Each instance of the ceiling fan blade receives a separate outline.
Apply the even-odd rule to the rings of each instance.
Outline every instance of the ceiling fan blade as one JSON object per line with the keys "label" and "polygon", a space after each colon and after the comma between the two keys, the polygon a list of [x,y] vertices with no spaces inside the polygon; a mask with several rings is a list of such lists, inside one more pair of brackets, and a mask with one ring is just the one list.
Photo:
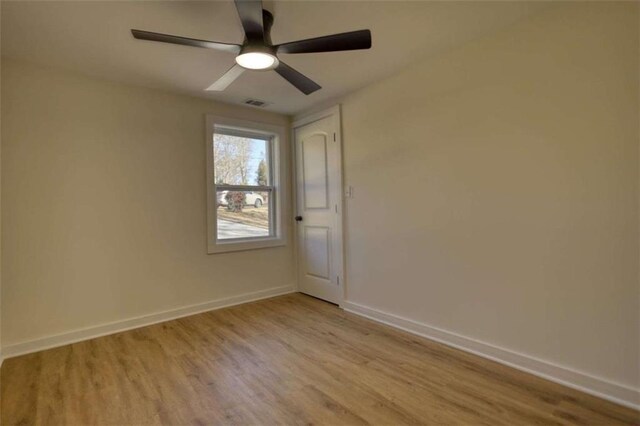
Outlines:
{"label": "ceiling fan blade", "polygon": [[210,86],[205,91],[222,91],[224,90],[243,73],[245,69],[235,63],[226,73]]}
{"label": "ceiling fan blade", "polygon": [[278,66],[274,70],[290,83],[306,95],[308,95],[322,88],[321,86],[299,72],[284,63],[285,62],[280,61]]}
{"label": "ceiling fan blade", "polygon": [[264,38],[263,11],[262,0],[235,0],[235,5],[239,16],[246,36],[248,41],[257,41],[262,42]]}
{"label": "ceiling fan blade", "polygon": [[132,35],[137,39],[162,42],[167,43],[212,49],[224,51],[237,54],[240,50],[241,46],[236,44],[224,43],[189,38],[178,36],[139,30],[135,29],[131,29]]}
{"label": "ceiling fan blade", "polygon": [[277,53],[286,53],[290,54],[301,53],[311,53],[353,50],[368,49],[372,46],[371,33],[368,29],[337,34],[314,38],[284,43],[276,46]]}

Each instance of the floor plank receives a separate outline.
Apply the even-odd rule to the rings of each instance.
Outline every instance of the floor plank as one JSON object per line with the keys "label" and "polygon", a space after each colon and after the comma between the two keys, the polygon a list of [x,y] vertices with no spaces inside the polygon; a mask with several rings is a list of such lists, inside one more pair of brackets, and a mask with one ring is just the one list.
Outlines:
{"label": "floor plank", "polygon": [[576,391],[499,364],[350,314],[331,305],[299,293],[210,312],[6,360],[1,368],[1,417],[3,425],[241,424],[332,425],[470,424],[491,425],[640,424],[640,413]]}

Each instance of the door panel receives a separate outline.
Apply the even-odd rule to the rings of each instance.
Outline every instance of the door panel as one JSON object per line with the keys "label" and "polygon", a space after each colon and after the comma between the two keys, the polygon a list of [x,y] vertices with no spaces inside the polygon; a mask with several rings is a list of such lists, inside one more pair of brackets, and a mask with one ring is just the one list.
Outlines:
{"label": "door panel", "polygon": [[342,237],[340,233],[339,218],[339,209],[341,193],[341,174],[339,147],[336,137],[336,117],[330,116],[295,129],[296,170],[297,182],[297,215],[302,218],[297,224],[298,248],[298,281],[300,291],[334,303],[338,303],[343,299],[339,280]]}
{"label": "door panel", "polygon": [[331,270],[331,263],[330,265],[331,255],[330,228],[322,227],[304,226],[305,237],[304,235],[305,248],[306,274],[326,280],[330,280]]}
{"label": "door panel", "polygon": [[327,155],[327,139],[325,134],[317,133],[301,140],[302,158],[302,170],[304,186],[304,203],[305,209],[315,209],[320,208],[327,209],[329,205],[328,184]]}

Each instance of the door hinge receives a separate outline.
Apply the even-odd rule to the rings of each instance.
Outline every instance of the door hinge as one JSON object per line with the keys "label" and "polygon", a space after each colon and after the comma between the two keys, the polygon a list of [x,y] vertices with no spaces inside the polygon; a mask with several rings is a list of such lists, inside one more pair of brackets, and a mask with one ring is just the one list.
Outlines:
{"label": "door hinge", "polygon": [[336,203],[335,208],[335,212],[337,215],[338,211],[338,207]]}
{"label": "door hinge", "polygon": [[333,133],[333,141],[336,142],[336,133]]}
{"label": "door hinge", "polygon": [[337,276],[337,285],[340,285],[340,278],[341,277]]}

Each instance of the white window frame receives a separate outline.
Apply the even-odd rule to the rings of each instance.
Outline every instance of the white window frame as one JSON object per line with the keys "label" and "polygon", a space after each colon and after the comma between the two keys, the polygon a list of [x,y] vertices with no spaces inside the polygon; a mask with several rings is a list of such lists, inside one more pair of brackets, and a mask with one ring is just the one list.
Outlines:
{"label": "white window frame", "polygon": [[[286,202],[285,180],[286,174],[285,162],[283,158],[286,133],[286,127],[223,117],[211,115],[206,115],[206,121],[207,195],[207,238],[208,254],[212,254],[275,247],[286,245],[286,228],[284,218]],[[221,128],[229,132],[236,132],[240,135],[257,136],[269,138],[269,168],[272,188],[270,205],[270,236],[241,239],[217,240],[217,207],[213,142],[216,128]],[[225,185],[223,189],[232,190],[255,190],[257,186]]]}

